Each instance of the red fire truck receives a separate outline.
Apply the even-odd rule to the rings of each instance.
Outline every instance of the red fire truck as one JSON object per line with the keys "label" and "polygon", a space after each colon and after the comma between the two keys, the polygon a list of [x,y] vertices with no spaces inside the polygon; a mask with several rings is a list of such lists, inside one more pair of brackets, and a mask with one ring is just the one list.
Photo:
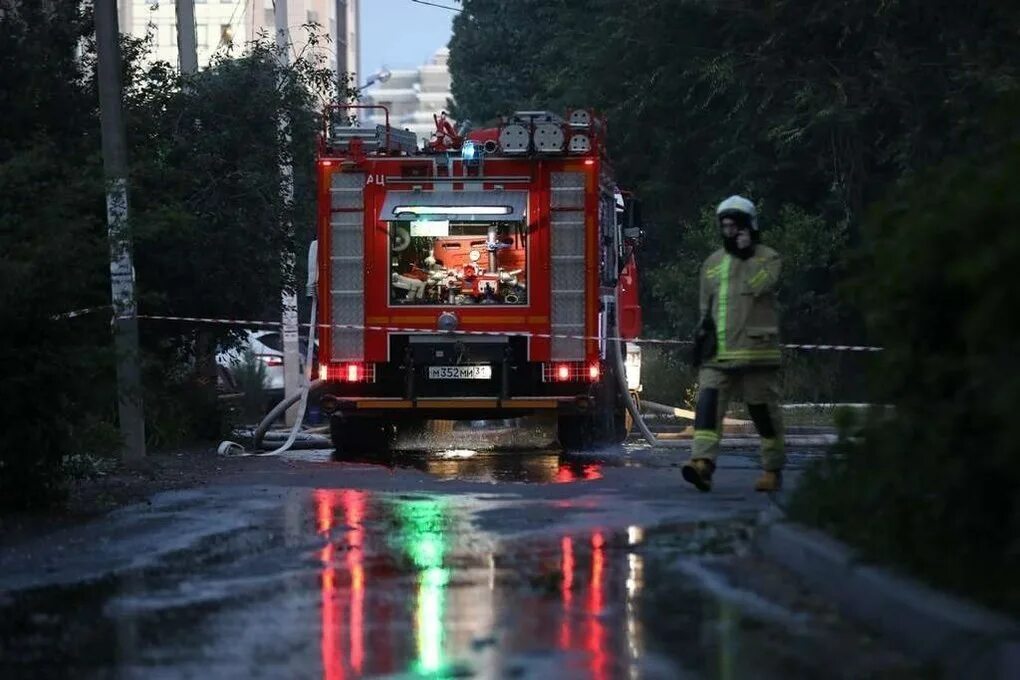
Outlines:
{"label": "red fire truck", "polygon": [[[396,425],[429,419],[462,420],[511,418],[542,412],[555,415],[560,443],[568,448],[624,439],[631,424],[624,399],[639,389],[640,350],[625,341],[638,335],[641,322],[633,251],[640,232],[637,202],[616,187],[605,147],[606,121],[592,110],[578,109],[561,116],[542,111],[519,111],[497,127],[458,133],[444,117],[437,119],[437,133],[421,150],[413,133],[391,127],[385,107],[344,106],[327,109],[318,150],[318,286],[320,407],[330,416],[332,437],[338,453],[385,451]],[[366,107],[383,109],[385,125],[358,125],[353,115]],[[618,375],[618,356],[624,356],[629,376]]]}

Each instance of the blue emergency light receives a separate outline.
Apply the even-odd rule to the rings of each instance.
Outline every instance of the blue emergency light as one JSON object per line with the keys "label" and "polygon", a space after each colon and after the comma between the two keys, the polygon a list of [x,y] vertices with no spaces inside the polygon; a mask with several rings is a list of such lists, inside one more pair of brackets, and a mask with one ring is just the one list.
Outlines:
{"label": "blue emergency light", "polygon": [[462,160],[468,162],[476,160],[477,150],[473,141],[465,141],[462,145],[461,152]]}

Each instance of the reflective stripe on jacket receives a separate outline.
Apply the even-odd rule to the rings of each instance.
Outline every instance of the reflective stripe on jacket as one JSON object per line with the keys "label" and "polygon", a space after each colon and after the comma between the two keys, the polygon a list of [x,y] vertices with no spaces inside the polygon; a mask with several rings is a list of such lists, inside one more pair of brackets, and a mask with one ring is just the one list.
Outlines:
{"label": "reflective stripe on jacket", "polygon": [[708,257],[702,265],[700,280],[700,309],[702,317],[709,311],[716,328],[716,355],[704,365],[719,368],[738,368],[754,366],[778,366],[780,362],[778,319],[775,296],[781,269],[781,261],[777,251],[757,243],[754,255],[746,260],[734,257],[721,248]]}

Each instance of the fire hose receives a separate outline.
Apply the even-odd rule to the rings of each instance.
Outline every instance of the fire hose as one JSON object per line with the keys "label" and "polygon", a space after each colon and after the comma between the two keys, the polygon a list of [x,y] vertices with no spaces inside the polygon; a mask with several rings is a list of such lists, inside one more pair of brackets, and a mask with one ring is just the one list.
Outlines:
{"label": "fire hose", "polygon": [[627,409],[645,441],[652,447],[664,447],[679,448],[682,444],[677,441],[663,441],[656,438],[642,418],[640,411],[630,391],[626,375],[626,368],[622,349],[623,343],[620,339],[620,332],[618,314],[614,312],[611,316],[613,323],[613,336],[615,340],[610,343],[615,349],[612,353],[614,359],[619,387]]}
{"label": "fire hose", "polygon": [[[305,371],[305,384],[299,392],[283,399],[265,416],[253,433],[252,450],[247,452],[242,445],[227,439],[219,444],[218,451],[221,455],[260,456],[273,456],[281,454],[293,447],[297,439],[303,423],[309,395],[325,383],[321,380],[311,380],[311,370],[315,340],[317,301],[312,288],[309,339],[306,352]],[[299,405],[294,423],[286,439],[281,446],[271,451],[260,451],[270,426],[289,408],[297,402]],[[315,441],[320,446],[329,446],[328,440],[321,437],[321,442]]]}

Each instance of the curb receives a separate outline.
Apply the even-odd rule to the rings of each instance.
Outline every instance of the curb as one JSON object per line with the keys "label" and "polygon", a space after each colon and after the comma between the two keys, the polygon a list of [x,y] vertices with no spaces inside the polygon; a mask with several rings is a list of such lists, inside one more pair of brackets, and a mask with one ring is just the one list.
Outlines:
{"label": "curb", "polygon": [[936,664],[951,678],[1020,679],[1020,626],[1016,621],[967,601],[938,591],[885,569],[862,564],[852,549],[824,533],[783,520],[780,513],[773,510],[764,512],[754,539],[755,548],[768,559],[799,575],[808,586],[836,603],[843,614],[882,634],[894,643],[923,662]]}
{"label": "curb", "polygon": [[[820,426],[789,426],[784,428],[784,436],[838,436],[836,428]],[[691,437],[694,429],[689,425],[650,422],[645,421],[652,433],[661,434],[667,433]],[[744,427],[724,426],[723,430],[724,436],[759,436],[753,425]]]}
{"label": "curb", "polygon": [[[784,436],[784,444],[786,449],[801,447],[825,447],[830,446],[838,441],[838,437],[834,435],[820,435],[814,436],[802,435]],[[724,436],[720,441],[720,446],[727,449],[738,448],[758,448],[761,440],[756,436],[747,437],[733,436]],[[693,445],[693,439],[688,436],[682,436],[678,433],[659,433],[657,438],[667,441],[675,441],[682,445]]]}

